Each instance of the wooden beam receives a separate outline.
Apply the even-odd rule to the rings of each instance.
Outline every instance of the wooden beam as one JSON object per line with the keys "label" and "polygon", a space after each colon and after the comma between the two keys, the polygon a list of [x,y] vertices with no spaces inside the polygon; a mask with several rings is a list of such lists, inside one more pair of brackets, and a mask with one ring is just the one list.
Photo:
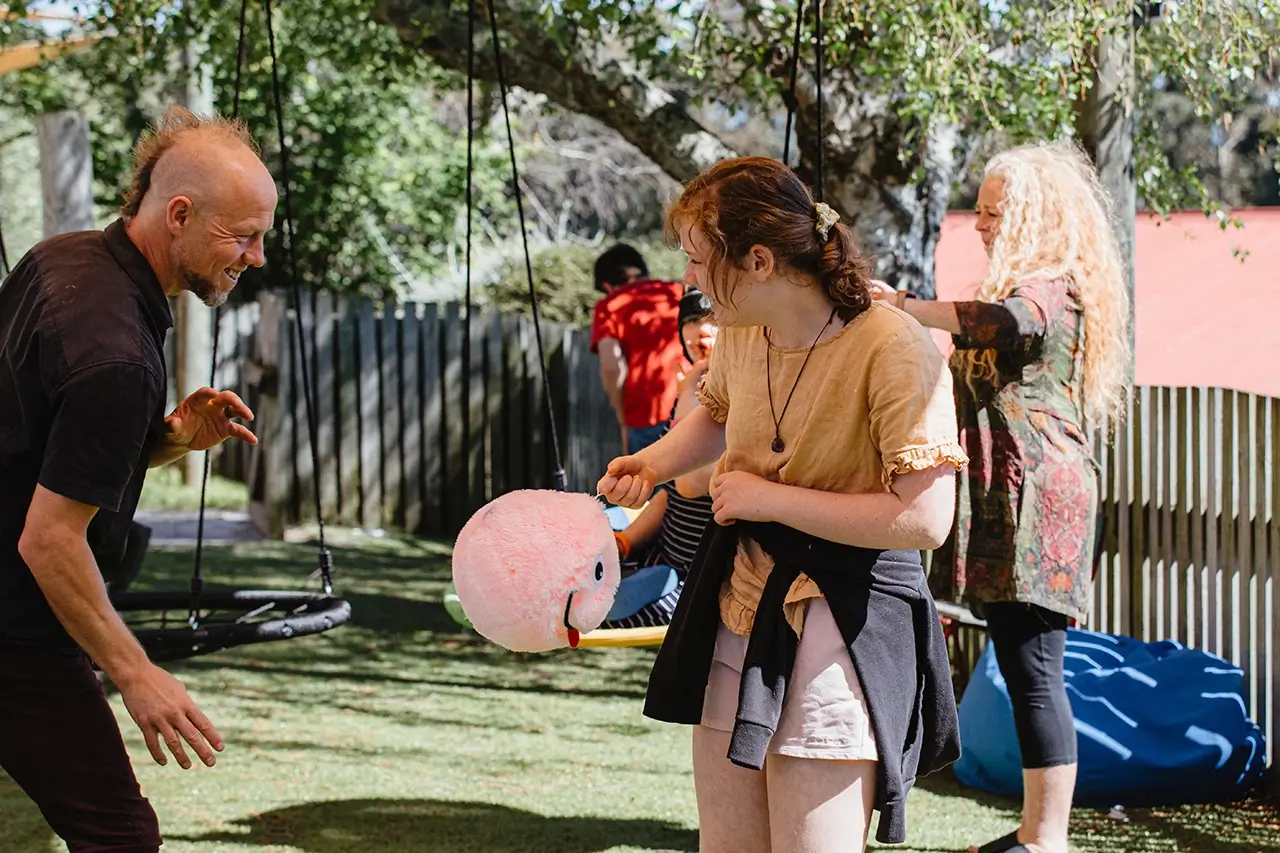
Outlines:
{"label": "wooden beam", "polygon": [[105,34],[95,33],[87,35],[52,42],[31,41],[0,48],[0,75],[16,72],[35,66],[46,60],[53,59],[81,51],[90,47],[103,38]]}
{"label": "wooden beam", "polygon": [[51,13],[33,10],[28,10],[21,14],[13,10],[6,4],[0,4],[0,18],[7,20],[45,20],[68,21],[82,24],[87,21],[81,16]]}

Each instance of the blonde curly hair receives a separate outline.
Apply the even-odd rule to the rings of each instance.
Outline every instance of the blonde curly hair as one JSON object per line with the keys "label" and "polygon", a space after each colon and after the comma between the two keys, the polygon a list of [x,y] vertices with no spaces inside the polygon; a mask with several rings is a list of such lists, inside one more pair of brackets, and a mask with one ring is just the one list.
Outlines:
{"label": "blonde curly hair", "polygon": [[[1128,329],[1132,309],[1111,211],[1111,202],[1086,154],[1075,143],[1057,142],[1023,145],[999,153],[986,164],[984,179],[1002,178],[1003,192],[999,206],[1000,222],[990,250],[989,271],[974,298],[991,303],[1007,297],[1027,276],[1067,277],[1073,284],[1084,312],[1084,398],[1082,408],[1086,421],[1096,424],[1104,419],[1113,425],[1124,417],[1130,381],[1131,344]],[[977,383],[996,379],[995,351],[988,349],[958,351],[959,372],[972,390]]]}

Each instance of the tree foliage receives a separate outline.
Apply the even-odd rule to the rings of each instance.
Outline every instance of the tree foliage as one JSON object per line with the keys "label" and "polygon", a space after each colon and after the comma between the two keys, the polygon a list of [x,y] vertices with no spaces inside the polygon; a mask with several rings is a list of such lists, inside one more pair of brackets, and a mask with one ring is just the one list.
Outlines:
{"label": "tree foliage", "polygon": [[[405,289],[418,280],[444,272],[459,240],[466,174],[466,120],[444,100],[459,83],[369,18],[368,4],[355,0],[290,0],[273,4],[273,23],[284,131],[289,157],[289,191],[301,283],[381,294]],[[167,104],[182,101],[188,74],[180,63],[183,44],[198,48],[200,68],[211,71],[214,107],[228,116],[235,107],[239,4],[216,0],[131,0],[98,6],[88,28],[111,33],[96,48],[25,71],[2,98],[28,115],[76,107],[90,117],[98,200],[107,211],[117,206],[129,182],[131,144]],[[263,150],[263,157],[279,181],[284,179],[264,3],[250,0],[238,108]],[[483,135],[493,112],[480,114],[474,166],[477,228],[483,234],[485,220],[506,224],[515,218],[505,141]],[[255,279],[276,285],[285,284],[284,193],[269,243],[267,275]],[[251,297],[252,286],[239,291]]]}
{"label": "tree foliage", "polygon": [[[815,179],[819,149],[825,154],[827,195],[902,280],[931,276],[933,243],[954,191],[993,148],[1032,138],[1070,135],[1101,37],[1132,8],[1139,18],[1136,34],[1137,183],[1144,204],[1158,210],[1232,202],[1225,176],[1239,174],[1275,193],[1275,175],[1240,161],[1275,163],[1275,55],[1280,39],[1280,0],[1182,0],[1160,4],[1071,0],[832,0],[824,6],[823,124],[818,126],[812,6],[807,7],[795,101],[788,95],[796,6],[793,0],[495,0],[527,216],[538,252],[547,240],[600,239],[654,228],[665,196],[704,165],[730,152],[781,155],[787,106],[797,110],[792,160],[805,178]],[[276,0],[273,6],[299,265],[304,283],[382,293],[433,277],[459,279],[464,229],[466,4],[444,0]],[[181,45],[202,46],[219,111],[232,111],[239,4],[232,0],[85,0],[90,28],[109,34],[97,47],[6,79],[0,104],[34,113],[73,105],[90,117],[100,203],[114,207],[127,181],[129,146],[164,102],[182,94]],[[481,271],[509,269],[519,237],[485,3],[480,1],[476,45],[480,139],[476,162],[476,240],[492,250]],[[262,143],[269,166],[281,174],[263,1],[250,0],[240,110]],[[0,41],[32,38],[36,29],[13,18],[0,21]],[[279,229],[269,250],[269,281],[277,282],[284,268]]]}
{"label": "tree foliage", "polygon": [[[772,0],[492,0],[498,19],[507,80],[610,127],[677,181],[686,179],[721,156],[745,153],[782,154],[783,120],[789,106],[796,111],[792,163],[803,178],[816,184],[822,162],[824,195],[857,231],[885,274],[927,296],[932,290],[934,245],[954,192],[994,148],[1032,139],[1071,136],[1094,77],[1099,45],[1106,35],[1132,38],[1136,52],[1137,176],[1141,204],[1159,210],[1190,205],[1212,209],[1215,201],[1199,172],[1171,156],[1159,131],[1162,112],[1183,78],[1198,81],[1186,94],[1199,121],[1215,135],[1250,74],[1269,79],[1280,32],[1279,0],[1183,0],[1161,4],[1086,0],[832,0],[824,5],[823,113],[819,119],[812,6],[807,6],[795,98],[789,92],[796,2]],[[460,70],[467,30],[466,6],[434,0],[374,0],[375,16],[395,28],[401,40],[446,68]],[[477,21],[482,58],[490,52],[486,18]],[[482,79],[495,79],[496,65],[483,59],[475,66]]]}
{"label": "tree foliage", "polygon": [[[1160,212],[1185,206],[1212,208],[1216,200],[1207,193],[1195,167],[1176,167],[1162,132],[1163,112],[1155,106],[1161,94],[1176,90],[1186,97],[1196,118],[1207,127],[1228,127],[1237,114],[1259,103],[1258,83],[1265,80],[1276,91],[1275,61],[1280,54],[1280,4],[1274,0],[1189,0],[1161,3],[1086,0],[983,2],[944,0],[837,0],[825,6],[824,37],[826,71],[837,82],[850,68],[887,100],[908,129],[902,136],[901,158],[907,162],[927,129],[941,123],[960,125],[968,138],[992,135],[1002,144],[1072,135],[1078,105],[1090,85],[1101,38],[1134,24],[1137,182],[1141,199]],[[664,50],[655,32],[670,25],[658,12],[666,3],[651,0],[644,13],[619,19],[613,32],[655,76],[693,81],[698,98],[732,98],[746,108],[767,109],[786,101],[796,5],[765,0],[692,0],[681,5],[682,18],[695,23],[675,50]],[[816,94],[816,82],[811,76],[817,45],[811,23],[804,32],[801,77]],[[1268,123],[1268,140],[1274,161],[1275,128]]]}

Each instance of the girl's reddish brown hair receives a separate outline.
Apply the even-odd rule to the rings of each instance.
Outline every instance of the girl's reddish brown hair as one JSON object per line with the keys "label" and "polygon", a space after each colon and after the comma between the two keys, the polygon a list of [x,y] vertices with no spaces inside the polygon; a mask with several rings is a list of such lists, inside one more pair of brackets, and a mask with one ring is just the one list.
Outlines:
{"label": "girl's reddish brown hair", "polygon": [[781,267],[816,277],[846,323],[870,307],[870,261],[864,257],[850,228],[836,222],[824,240],[817,229],[818,220],[815,199],[807,186],[781,161],[764,157],[743,157],[724,160],[710,167],[689,182],[666,216],[665,231],[668,242],[678,248],[683,227],[697,226],[712,248],[707,262],[709,295],[722,304],[732,304],[732,284],[720,272],[726,262],[739,267],[753,245],[768,247]]}

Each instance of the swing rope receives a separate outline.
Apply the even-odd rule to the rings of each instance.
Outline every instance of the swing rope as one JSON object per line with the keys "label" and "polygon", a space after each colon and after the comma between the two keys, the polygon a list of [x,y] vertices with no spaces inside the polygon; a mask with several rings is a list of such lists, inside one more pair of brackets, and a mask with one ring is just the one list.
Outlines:
{"label": "swing rope", "polygon": [[[465,195],[466,199],[465,293],[465,312],[463,330],[462,370],[464,379],[468,384],[472,381],[472,308],[473,304],[472,281],[473,171],[474,105],[473,89],[474,77],[474,36],[475,0],[468,0],[467,102],[466,107],[467,136],[466,179]],[[471,436],[471,417],[472,407],[468,399],[462,406],[462,435]],[[470,502],[473,479],[468,470],[466,478],[466,490]],[[469,452],[464,458],[469,459]]]}
{"label": "swing rope", "polygon": [[[520,180],[510,116],[495,5],[493,0],[486,0],[496,74],[505,122],[514,193],[520,227],[530,306],[532,313],[543,395],[547,409],[555,467],[555,486],[558,491],[566,491],[566,478],[559,445],[554,408],[549,382],[530,253]],[[467,88],[466,251],[465,291],[466,315],[463,358],[465,375],[470,376],[471,356],[471,320],[473,304],[471,261],[472,255],[474,197],[473,193],[474,171],[473,150],[475,130],[474,125],[475,34],[476,0],[468,0]],[[822,1],[814,0],[816,47],[816,91],[819,146],[817,151],[815,195],[820,202],[824,196],[825,170],[823,136],[825,122],[822,79],[824,72],[824,42]],[[799,57],[803,33],[804,1],[800,0],[797,6],[790,74],[790,90],[784,138],[783,163],[789,161],[791,132],[796,113]],[[470,406],[463,408],[464,423],[469,419]]]}
{"label": "swing rope", "polygon": [[[521,234],[530,305],[532,313],[543,395],[548,415],[550,435],[555,464],[554,479],[556,489],[563,492],[568,488],[557,433],[554,406],[550,389],[525,219],[524,208],[509,108],[495,6],[493,0],[486,0],[496,73],[505,122],[513,186]],[[474,77],[474,36],[475,0],[469,0],[468,53],[468,134],[467,183],[467,322],[465,327],[466,339],[464,358],[469,360],[470,348],[469,342],[471,302],[471,223],[473,202],[472,191],[473,174],[472,149],[473,140],[472,119],[472,89]]]}
{"label": "swing rope", "polygon": [[[318,524],[318,570],[324,595],[332,595],[332,555],[325,543],[325,529],[319,489],[319,473],[318,430],[314,411],[312,381],[308,367],[309,361],[302,325],[302,298],[297,273],[289,173],[289,147],[285,136],[271,0],[264,0],[264,7],[270,57],[276,126],[280,147],[284,210],[284,236],[295,315],[293,325],[302,375],[302,391],[304,399],[312,464],[314,506]],[[207,488],[211,467],[211,455],[206,451],[203,468],[194,565],[190,585],[191,602],[188,620],[192,628],[198,627],[201,600],[203,593],[202,561],[207,500]],[[242,0],[239,19],[232,118],[239,118],[248,0]],[[214,311],[212,339],[210,387],[216,387],[221,309]]]}
{"label": "swing rope", "polygon": [[[824,36],[822,0],[814,0],[816,56],[815,61],[815,79],[818,145],[816,163],[814,189],[817,201],[824,202],[825,171],[824,140],[825,132],[823,79],[824,75]],[[789,89],[782,161],[786,165],[790,159],[791,131],[796,119],[799,57],[802,43],[802,27],[805,9],[804,0],[798,0],[797,5],[792,55],[790,62]]]}
{"label": "swing rope", "polygon": [[786,122],[784,132],[784,146],[782,160],[783,164],[787,165],[790,159],[791,136],[796,110],[797,77],[802,34],[802,29],[805,5],[804,0],[797,0],[792,53],[790,60],[789,91],[787,106]]}
{"label": "swing rope", "polygon": [[4,241],[2,225],[2,217],[0,217],[0,276],[7,276],[11,268],[10,267]]}
{"label": "swing rope", "polygon": [[[486,0],[489,4],[489,16],[498,81],[502,95],[504,113],[507,117],[508,143],[524,245],[530,300],[537,325],[537,305],[524,221],[514,145],[511,133],[495,13],[492,0]],[[666,625],[634,629],[598,629],[582,636],[577,647],[586,648],[635,647],[661,645],[667,630]],[[468,72],[467,251],[467,297],[469,314],[471,297],[470,282],[470,265],[472,193],[472,163],[471,159],[472,133],[471,111],[472,99],[474,36],[471,25],[475,16],[475,0],[469,0],[468,57]],[[817,177],[816,197],[821,202],[824,182],[824,157],[822,141],[822,129],[824,125],[822,84],[824,53],[821,0],[815,0],[816,23],[817,75],[817,103],[819,138],[816,167]],[[797,7],[792,56],[790,60],[790,84],[784,143],[783,164],[790,159],[791,132],[796,114],[796,98],[799,57],[803,35],[804,1],[800,0]],[[458,605],[456,591],[445,595],[445,605],[451,616],[462,625],[471,627]],[[552,416],[552,435],[557,461],[557,488],[564,491],[564,471],[561,465]],[[550,413],[551,399],[546,377],[540,332],[538,339],[539,363],[543,370],[543,390]]]}
{"label": "swing rope", "polygon": [[312,461],[313,501],[318,527],[318,549],[317,558],[322,587],[326,594],[332,594],[332,556],[325,544],[325,529],[319,489],[320,471],[318,440],[318,426],[315,414],[314,391],[308,365],[312,361],[308,357],[302,326],[302,298],[298,278],[295,241],[296,234],[293,222],[289,173],[289,149],[284,130],[282,100],[272,19],[272,0],[264,0],[271,66],[273,95],[277,130],[280,146],[281,169],[290,280],[295,310],[294,328],[303,382],[303,391]]}
{"label": "swing rope", "polygon": [[[188,622],[193,628],[198,627],[203,588],[202,565],[208,484],[211,466],[210,454],[206,452],[203,461],[195,554],[192,575],[190,579],[190,602]],[[242,81],[243,56],[245,44],[248,0],[242,0],[239,15],[232,116],[233,120],[239,118],[240,97]],[[217,360],[221,323],[221,305],[214,309],[212,333],[210,387],[217,387]]]}

